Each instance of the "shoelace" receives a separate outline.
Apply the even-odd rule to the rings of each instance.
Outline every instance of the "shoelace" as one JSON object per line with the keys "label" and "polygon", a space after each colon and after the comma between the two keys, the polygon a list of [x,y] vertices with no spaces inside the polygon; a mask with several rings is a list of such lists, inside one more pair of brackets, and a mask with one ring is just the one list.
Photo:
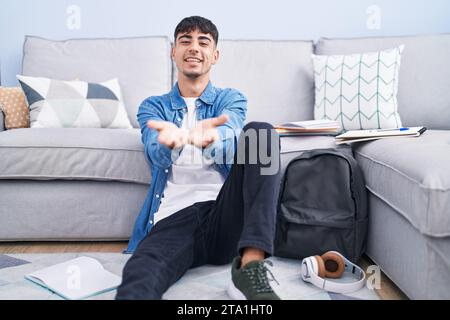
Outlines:
{"label": "shoelace", "polygon": [[[258,263],[257,267],[248,269],[242,269],[249,277],[252,283],[252,287],[259,293],[274,292],[270,285],[268,281],[275,281],[279,285],[278,281],[275,278],[272,272],[267,268],[266,264],[273,266],[273,262],[266,260],[261,261],[263,262]],[[271,277],[269,280],[266,273],[269,273]]]}

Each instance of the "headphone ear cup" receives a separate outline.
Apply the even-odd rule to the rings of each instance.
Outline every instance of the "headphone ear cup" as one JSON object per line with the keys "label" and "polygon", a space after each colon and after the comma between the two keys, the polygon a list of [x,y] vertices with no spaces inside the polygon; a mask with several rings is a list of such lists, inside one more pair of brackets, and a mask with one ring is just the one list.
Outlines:
{"label": "headphone ear cup", "polygon": [[309,263],[308,258],[306,258],[302,260],[301,269],[301,276],[303,280],[309,282],[309,270],[308,265]]}
{"label": "headphone ear cup", "polygon": [[334,252],[327,252],[321,256],[321,260],[322,260],[325,271],[325,276],[329,278],[340,278],[342,275],[345,269],[345,263],[342,257],[338,254]]}
{"label": "headphone ear cup", "polygon": [[317,275],[322,278],[325,277],[326,273],[325,265],[324,262],[320,256],[316,255],[314,257],[317,263]]}

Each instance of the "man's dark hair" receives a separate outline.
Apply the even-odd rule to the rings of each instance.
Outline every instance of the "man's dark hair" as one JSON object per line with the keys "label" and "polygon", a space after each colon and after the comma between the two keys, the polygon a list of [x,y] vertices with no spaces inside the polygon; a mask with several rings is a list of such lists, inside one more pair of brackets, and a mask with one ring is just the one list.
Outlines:
{"label": "man's dark hair", "polygon": [[174,40],[176,43],[177,35],[181,33],[188,33],[193,31],[197,29],[201,32],[207,34],[211,34],[212,38],[217,46],[218,38],[219,34],[216,26],[209,20],[200,16],[190,16],[192,17],[187,17],[180,21],[175,30],[174,35]]}

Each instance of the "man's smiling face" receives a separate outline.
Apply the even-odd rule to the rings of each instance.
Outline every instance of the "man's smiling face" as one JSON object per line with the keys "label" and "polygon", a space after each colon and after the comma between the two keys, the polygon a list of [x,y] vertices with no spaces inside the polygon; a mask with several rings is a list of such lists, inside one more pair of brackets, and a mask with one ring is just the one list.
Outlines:
{"label": "man's smiling face", "polygon": [[196,28],[194,31],[178,34],[175,40],[175,44],[172,50],[172,57],[177,65],[178,72],[189,78],[194,79],[198,78],[209,73],[211,66],[215,64],[219,57],[219,53],[216,47],[216,44],[210,34],[203,33]]}

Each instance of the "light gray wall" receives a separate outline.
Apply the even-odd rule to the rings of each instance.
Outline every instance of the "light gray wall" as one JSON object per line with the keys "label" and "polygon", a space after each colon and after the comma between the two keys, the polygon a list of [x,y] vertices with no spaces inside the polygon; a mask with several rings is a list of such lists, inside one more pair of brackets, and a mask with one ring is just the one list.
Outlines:
{"label": "light gray wall", "polygon": [[0,0],[0,73],[3,85],[16,85],[15,75],[20,72],[23,39],[26,34],[55,39],[102,37],[120,37],[150,35],[166,35],[171,36],[176,25],[183,17],[191,15],[201,15],[209,18],[216,24],[223,39],[309,39],[317,40],[320,36],[331,37],[388,36],[399,35],[445,33],[450,32],[450,1],[446,0],[281,0],[274,1],[260,0],[226,0],[219,1],[201,0],[16,0]]}

